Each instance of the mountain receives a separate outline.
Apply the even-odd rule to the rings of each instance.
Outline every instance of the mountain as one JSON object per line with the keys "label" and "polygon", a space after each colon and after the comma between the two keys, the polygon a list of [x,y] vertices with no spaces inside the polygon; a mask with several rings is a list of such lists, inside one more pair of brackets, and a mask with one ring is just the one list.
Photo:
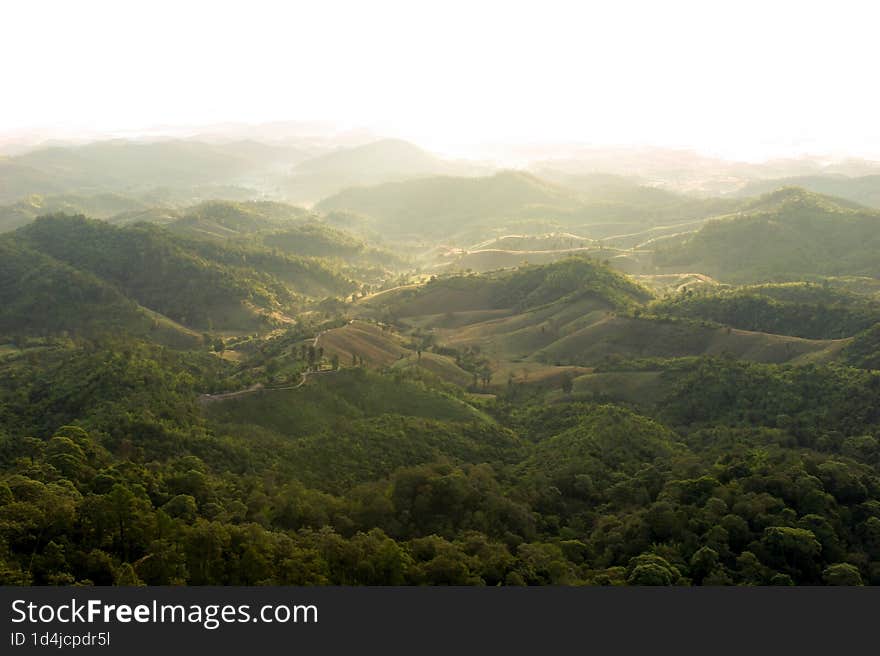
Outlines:
{"label": "mountain", "polygon": [[290,175],[281,185],[281,192],[292,202],[315,202],[349,187],[365,186],[420,177],[451,173],[464,168],[442,160],[414,145],[405,141],[393,139],[384,139],[364,145],[335,151],[304,161],[293,168]]}
{"label": "mountain", "polygon": [[814,276],[860,275],[877,277],[880,273],[880,260],[876,257],[880,244],[880,211],[865,208],[846,200],[820,195],[798,188],[784,188],[753,201],[742,211],[725,218],[710,221],[697,231],[657,246],[655,262],[662,270],[697,271],[728,282],[751,282],[775,280],[791,280]]}
{"label": "mountain", "polygon": [[190,188],[204,185],[263,184],[265,177],[301,161],[308,155],[297,148],[262,144],[250,141],[213,144],[190,140],[175,139],[151,142],[120,140],[101,141],[75,146],[57,146],[42,148],[0,160],[0,202],[9,203],[32,194],[50,195],[68,192],[84,193],[144,191],[155,187]]}
{"label": "mountain", "polygon": [[270,325],[302,301],[296,293],[349,292],[352,287],[349,281],[315,261],[276,255],[264,250],[185,240],[157,226],[142,224],[129,227],[119,227],[80,216],[53,215],[41,218],[6,237],[9,241],[52,258],[109,284],[137,303],[181,324],[199,329],[249,330]]}
{"label": "mountain", "polygon": [[581,257],[570,257],[564,260],[550,264],[494,272],[481,275],[458,275],[436,278],[421,286],[402,287],[365,298],[361,303],[382,308],[396,316],[403,317],[432,314],[432,310],[438,312],[457,312],[486,311],[516,308],[520,312],[564,301],[570,301],[586,296],[599,300],[609,308],[621,308],[650,299],[650,292],[600,263]]}
{"label": "mountain", "polygon": [[645,227],[666,224],[678,224],[683,222],[731,212],[739,208],[742,203],[736,199],[726,198],[692,196],[651,185],[637,178],[594,173],[590,174],[571,174],[545,169],[538,172],[539,176],[577,193],[584,205],[581,214],[594,225],[593,235],[613,237],[615,233],[606,231],[600,234],[595,231],[596,221],[607,222],[612,229],[625,225]]}
{"label": "mountain", "polygon": [[841,175],[818,175],[754,181],[747,184],[736,192],[736,197],[749,197],[768,193],[781,187],[794,186],[801,187],[813,192],[834,196],[852,201],[864,205],[880,208],[880,175],[874,174],[865,176],[853,177]]}
{"label": "mountain", "polygon": [[[234,229],[231,239],[178,234],[156,224],[122,227],[81,217],[47,216],[0,238],[0,584],[303,585],[519,585],[880,583],[876,566],[880,411],[877,325],[845,339],[810,339],[784,334],[802,328],[857,330],[874,303],[829,284],[766,285],[718,292],[704,303],[692,296],[662,300],[604,264],[582,257],[478,275],[400,278],[400,286],[353,299],[301,306],[290,290],[327,269],[325,259],[291,254],[299,249],[357,256],[360,242],[314,219],[271,228],[274,205],[255,218],[244,207],[203,208],[213,226]],[[784,216],[797,193],[752,201],[746,215]],[[865,210],[814,198],[814,211],[848,218]],[[757,307],[760,332],[716,323],[751,320]],[[225,333],[204,336],[168,317]],[[285,235],[273,251],[264,240]]]}
{"label": "mountain", "polygon": [[147,204],[135,198],[116,193],[104,193],[88,196],[73,194],[67,194],[43,197],[38,195],[32,195],[12,204],[0,207],[0,232],[9,231],[26,224],[41,215],[59,213],[84,214],[97,218],[106,219],[116,215],[148,211]]}
{"label": "mountain", "polygon": [[173,346],[191,348],[201,344],[201,336],[141,306],[129,299],[114,286],[85,271],[78,270],[50,256],[31,249],[8,238],[0,239],[0,335],[8,337],[31,336],[74,335],[92,337],[109,333],[148,338],[156,342]]}
{"label": "mountain", "polygon": [[226,239],[284,227],[309,215],[307,210],[283,203],[267,201],[250,201],[238,203],[229,201],[208,201],[182,211],[183,217],[166,225],[169,230],[179,234],[204,238]]}
{"label": "mountain", "polygon": [[649,310],[652,314],[709,321],[745,330],[787,335],[812,339],[837,339],[850,337],[880,322],[880,303],[867,297],[808,283],[787,283],[750,286],[732,289],[716,289],[705,287],[696,293],[688,292],[671,295],[651,305]]}
{"label": "mountain", "polygon": [[408,270],[412,263],[405,253],[394,252],[381,244],[354,235],[347,231],[335,228],[323,221],[311,220],[296,225],[264,233],[259,236],[260,243],[266,248],[275,249],[293,256],[325,258],[336,262],[345,267],[368,267],[377,266],[395,270]]}
{"label": "mountain", "polygon": [[323,212],[342,211],[366,216],[377,230],[400,238],[421,239],[442,239],[462,246],[499,237],[510,232],[534,234],[562,231],[575,231],[594,239],[623,240],[628,247],[639,241],[641,232],[660,224],[702,219],[731,211],[742,203],[731,199],[699,199],[636,184],[626,179],[613,176],[588,177],[582,185],[580,177],[559,175],[554,178],[565,183],[551,182],[530,173],[519,171],[503,171],[490,176],[464,178],[447,176],[434,177],[345,190],[319,203],[315,208]]}
{"label": "mountain", "polygon": [[[372,245],[362,238],[327,224],[322,217],[300,207],[273,201],[250,201],[238,203],[227,201],[210,201],[180,211],[181,216],[164,222],[167,230],[188,239],[219,242],[227,250],[231,249],[250,253],[251,264],[259,260],[266,269],[292,285],[297,291],[312,296],[343,294],[353,291],[352,282],[339,274],[342,269],[359,278],[374,278],[376,265],[398,269],[405,264],[405,259],[383,248]],[[317,271],[322,267],[327,268],[328,262],[316,263],[316,257],[333,262],[334,271]],[[198,247],[203,252],[207,247],[203,245]],[[159,221],[163,217],[149,217]]]}
{"label": "mountain", "polygon": [[399,237],[410,237],[415,239],[451,237],[459,231],[471,227],[474,222],[485,222],[489,219],[529,218],[562,215],[573,212],[581,205],[574,193],[546,182],[528,173],[508,171],[486,177],[469,178],[444,176],[389,183],[371,187],[347,189],[319,203],[315,208],[323,212],[344,211],[368,216],[380,231]]}

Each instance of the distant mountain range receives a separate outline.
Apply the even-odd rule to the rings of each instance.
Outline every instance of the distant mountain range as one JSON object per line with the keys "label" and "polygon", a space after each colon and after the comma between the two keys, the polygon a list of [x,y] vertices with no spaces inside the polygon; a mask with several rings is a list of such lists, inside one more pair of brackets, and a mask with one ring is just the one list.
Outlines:
{"label": "distant mountain range", "polygon": [[265,184],[264,179],[271,173],[296,164],[309,157],[310,153],[295,147],[275,146],[250,141],[216,144],[187,140],[160,141],[147,143],[115,140],[97,142],[79,146],[57,146],[35,150],[0,160],[0,203],[13,202],[32,194],[53,195],[65,193],[91,194],[108,192],[141,193],[157,187],[184,189],[208,185],[239,185],[251,183]]}
{"label": "distant mountain range", "polygon": [[850,177],[841,175],[833,176],[805,176],[762,180],[749,183],[736,192],[736,196],[741,197],[755,196],[767,193],[784,186],[799,186],[814,192],[835,196],[869,206],[880,208],[880,174],[855,177]]}
{"label": "distant mountain range", "polygon": [[558,176],[564,184],[555,184],[530,173],[519,171],[504,171],[490,176],[465,178],[446,176],[425,178],[361,188],[351,188],[324,200],[315,207],[319,212],[346,211],[368,217],[381,232],[401,237],[440,238],[465,244],[486,238],[486,230],[501,229],[510,231],[558,228],[574,229],[589,225],[591,236],[603,237],[643,230],[660,222],[699,218],[729,211],[739,204],[731,199],[698,199],[644,186],[630,180],[611,176],[593,177]]}
{"label": "distant mountain range", "polygon": [[383,183],[437,175],[467,175],[486,171],[473,164],[443,160],[408,142],[394,139],[385,139],[360,146],[338,150],[304,161],[293,168],[290,175],[281,184],[280,191],[283,196],[294,202],[316,202],[347,188],[369,186]]}

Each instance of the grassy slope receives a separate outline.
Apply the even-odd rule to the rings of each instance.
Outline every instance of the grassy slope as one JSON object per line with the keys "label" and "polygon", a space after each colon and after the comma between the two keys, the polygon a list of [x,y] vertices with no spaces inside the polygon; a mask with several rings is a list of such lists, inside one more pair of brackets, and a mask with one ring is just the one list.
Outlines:
{"label": "grassy slope", "polygon": [[345,326],[327,331],[319,336],[316,344],[324,349],[325,357],[338,356],[342,364],[348,364],[351,360],[353,355],[363,358],[366,363],[372,366],[389,366],[401,358],[409,356],[413,353],[404,346],[400,337],[389,331],[384,331],[376,325],[363,322],[354,322]]}
{"label": "grassy slope", "polygon": [[828,287],[804,283],[752,286],[733,289],[705,290],[698,292],[673,295],[651,304],[650,313],[711,321],[742,329],[817,339],[838,339],[852,336],[880,321],[880,304],[867,298]]}
{"label": "grassy slope", "polygon": [[562,338],[535,354],[535,358],[547,361],[591,365],[606,361],[609,357],[632,358],[656,357],[671,358],[692,355],[718,355],[759,362],[786,362],[805,355],[834,349],[837,342],[829,340],[813,340],[732,329],[705,327],[687,322],[670,322],[622,317],[609,317]]}

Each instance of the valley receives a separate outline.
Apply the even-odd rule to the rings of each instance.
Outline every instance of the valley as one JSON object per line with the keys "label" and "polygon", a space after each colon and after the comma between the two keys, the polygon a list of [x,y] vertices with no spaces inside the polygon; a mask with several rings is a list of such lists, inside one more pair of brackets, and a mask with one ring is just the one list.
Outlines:
{"label": "valley", "polygon": [[880,216],[869,166],[804,176],[802,164],[722,164],[681,153],[603,154],[535,162],[518,170],[435,155],[401,139],[212,140],[202,137],[146,142],[120,140],[41,147],[0,159],[0,582],[5,584],[294,585],[732,585],[880,584]]}

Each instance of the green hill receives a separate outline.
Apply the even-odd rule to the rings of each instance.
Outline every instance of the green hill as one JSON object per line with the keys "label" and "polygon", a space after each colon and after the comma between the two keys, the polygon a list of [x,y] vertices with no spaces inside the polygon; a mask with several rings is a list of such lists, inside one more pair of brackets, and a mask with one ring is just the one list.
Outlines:
{"label": "green hill", "polygon": [[277,312],[294,304],[296,299],[288,288],[274,277],[250,268],[218,262],[216,251],[211,259],[196,252],[185,243],[158,227],[140,224],[126,229],[78,216],[55,215],[41,218],[11,235],[16,241],[106,281],[140,304],[185,325],[197,328],[249,329],[265,323],[264,313]]}
{"label": "green hill", "polygon": [[710,221],[699,230],[677,241],[658,247],[655,257],[656,264],[663,269],[698,271],[725,281],[736,282],[801,279],[812,276],[851,275],[880,276],[880,260],[876,257],[880,244],[880,211],[870,210],[848,202],[794,188],[786,188],[758,199],[744,211],[726,218]]}
{"label": "green hill", "polygon": [[201,336],[149,311],[127,298],[112,285],[99,279],[90,273],[78,270],[45,254],[34,251],[8,238],[0,239],[0,334],[8,338],[19,336],[51,336],[64,335],[92,337],[110,333],[149,338],[153,341],[177,347],[194,347],[201,344]]}
{"label": "green hill", "polygon": [[854,366],[869,369],[880,370],[880,321],[855,337],[855,339],[848,345],[843,354],[846,362]]}
{"label": "green hill", "polygon": [[357,485],[387,477],[400,468],[442,461],[461,463],[474,462],[508,462],[514,460],[523,449],[519,439],[510,431],[490,424],[470,422],[454,422],[396,415],[382,415],[351,420],[349,433],[332,430],[318,431],[296,440],[276,439],[270,442],[287,462],[291,474],[307,485],[339,494]]}
{"label": "green hill", "polygon": [[536,250],[532,251],[489,249],[474,250],[458,254],[449,255],[441,258],[432,269],[438,271],[463,271],[486,272],[506,268],[512,268],[532,264],[547,264],[573,257],[586,256],[594,259],[607,261],[614,269],[628,273],[639,273],[649,268],[639,252],[596,246],[580,248],[555,250]]}
{"label": "green hill", "polygon": [[292,292],[315,298],[323,298],[327,296],[346,296],[357,288],[358,284],[337,266],[327,260],[311,257],[301,257],[265,248],[258,243],[230,241],[219,243],[202,240],[181,240],[181,245],[198,256],[234,269],[241,275],[259,278],[267,284],[276,285],[279,281]]}
{"label": "green hill", "polygon": [[277,229],[308,216],[307,210],[283,203],[264,201],[233,202],[229,201],[208,201],[182,211],[183,217],[166,225],[170,231],[183,235],[204,238],[225,239],[243,236],[266,230]]}
{"label": "green hill", "polygon": [[95,218],[106,219],[118,214],[142,212],[148,209],[145,203],[135,198],[116,193],[105,193],[88,196],[69,194],[43,197],[38,195],[32,195],[9,205],[0,207],[0,232],[8,231],[27,224],[38,216],[62,212],[72,214],[85,214]]}
{"label": "green hill", "polygon": [[232,399],[209,404],[206,410],[209,417],[220,424],[255,425],[289,437],[303,436],[316,431],[331,430],[348,420],[390,414],[450,421],[487,421],[483,414],[464,402],[400,377],[388,376],[358,368],[320,375],[315,382],[296,389],[282,390],[266,390]]}
{"label": "green hill", "polygon": [[409,269],[409,261],[405,254],[397,253],[373,240],[357,236],[348,231],[333,227],[324,221],[310,220],[272,231],[262,233],[259,238],[260,243],[267,248],[295,256],[323,258],[334,261],[348,268],[358,269],[362,267],[378,266],[393,269]]}
{"label": "green hill", "polygon": [[[522,382],[552,375],[539,367],[595,366],[635,359],[715,355],[759,362],[817,362],[838,359],[848,337],[873,324],[878,318],[878,307],[867,299],[841,292],[770,286],[767,297],[760,294],[761,288],[689,296],[685,294],[652,302],[652,293],[607,267],[578,257],[554,263],[480,275],[440,277],[424,285],[404,287],[364,298],[359,305],[378,319],[404,325],[429,335],[441,354],[455,357],[457,365],[474,358],[480,361],[468,370],[478,373],[488,366],[499,378],[511,376]],[[773,293],[802,301],[774,300]],[[804,302],[812,296],[824,301]]]}
{"label": "green hill", "polygon": [[729,290],[704,290],[700,292],[679,294],[650,305],[649,311],[656,314],[711,321],[746,330],[788,335],[816,339],[835,339],[852,336],[864,330],[880,320],[880,304],[858,296],[807,283],[791,283],[778,285],[762,285]]}
{"label": "green hill", "polygon": [[263,236],[262,241],[266,246],[279,249],[294,255],[307,255],[319,257],[333,257],[350,258],[361,254],[368,248],[363,241],[341,230],[313,221],[273,232]]}
{"label": "green hill", "polygon": [[[335,282],[315,270],[317,266],[329,267],[328,263],[318,263],[315,258],[334,260],[333,268],[358,269],[349,273],[370,275],[359,268],[384,264],[396,268],[404,264],[404,259],[387,250],[370,245],[363,239],[327,224],[319,217],[302,208],[278,202],[262,201],[233,202],[229,201],[209,201],[181,211],[182,216],[166,223],[166,229],[187,238],[220,242],[227,248],[235,250],[248,249],[253,259],[258,258],[267,266],[270,252],[278,261],[267,269],[293,284],[296,290],[311,295],[348,293],[354,289],[349,281],[344,281],[338,274]],[[308,259],[313,276],[323,278],[318,286],[302,278],[304,264]]]}
{"label": "green hill", "polygon": [[[0,198],[10,169],[62,187],[47,197],[15,197],[6,224],[26,224],[0,236],[0,585],[657,585],[880,584],[880,212],[795,188],[743,200],[693,199],[609,175],[555,175],[551,181],[516,171],[480,178],[435,176],[342,191],[313,211],[234,195],[261,175],[286,176],[298,161],[293,150],[253,144],[119,144],[39,150],[0,172]],[[407,175],[436,161],[401,141],[380,143],[311,160],[297,169],[300,182]],[[433,275],[425,263],[458,256],[458,265],[496,270]],[[195,186],[228,189],[238,201],[203,201]],[[106,220],[55,213],[81,206]],[[681,182],[696,183],[700,161],[693,160]],[[615,260],[645,274],[635,279],[614,269]],[[645,153],[634,151],[625,168],[637,169]]]}
{"label": "green hill", "polygon": [[434,278],[425,285],[402,288],[364,299],[366,307],[380,308],[400,317],[458,312],[507,309],[520,312],[559,302],[571,302],[587,297],[599,300],[610,308],[624,308],[651,298],[650,292],[604,265],[586,258],[570,257],[552,264],[525,266],[517,269],[500,271],[479,275],[461,275]]}
{"label": "green hill", "polygon": [[[620,472],[622,468],[639,466],[643,463],[658,463],[686,450],[672,431],[655,421],[615,406],[605,405],[582,409],[574,418],[574,425],[539,441],[531,457],[523,463],[522,468],[528,475],[542,477],[568,494],[587,497],[596,490],[613,484],[613,479],[607,476],[611,470]],[[628,473],[635,473],[636,469],[630,469]]]}

